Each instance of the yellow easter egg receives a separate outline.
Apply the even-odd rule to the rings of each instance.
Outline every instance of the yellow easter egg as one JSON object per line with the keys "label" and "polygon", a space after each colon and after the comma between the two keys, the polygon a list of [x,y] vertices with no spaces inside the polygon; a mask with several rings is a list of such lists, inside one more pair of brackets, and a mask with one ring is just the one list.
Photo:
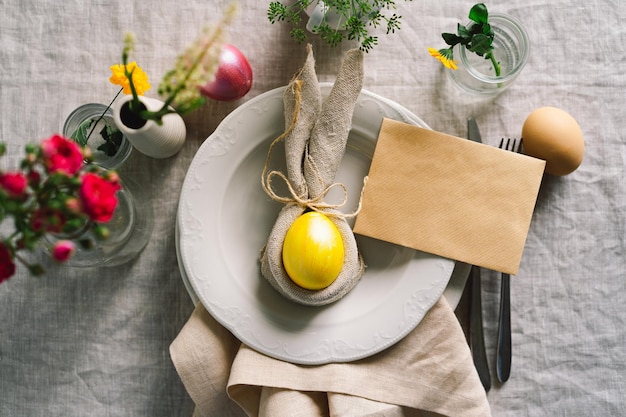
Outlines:
{"label": "yellow easter egg", "polygon": [[341,235],[335,224],[324,214],[312,211],[299,216],[287,231],[283,245],[282,257],[285,270],[293,282],[303,288],[311,290],[317,290],[325,288],[334,282],[342,270],[344,259],[344,247]]}

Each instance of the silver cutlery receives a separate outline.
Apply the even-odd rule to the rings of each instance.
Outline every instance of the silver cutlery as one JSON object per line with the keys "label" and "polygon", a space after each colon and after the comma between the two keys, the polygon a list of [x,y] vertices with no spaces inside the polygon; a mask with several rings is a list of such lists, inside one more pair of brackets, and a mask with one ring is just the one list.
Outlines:
{"label": "silver cutlery", "polygon": [[469,279],[470,291],[470,304],[469,313],[470,317],[469,330],[469,342],[474,364],[484,389],[488,392],[491,387],[491,378],[488,365],[484,340],[482,313],[481,289],[481,282],[480,267],[472,265]]}
{"label": "silver cutlery", "polygon": [[[469,342],[474,364],[485,391],[489,391],[491,387],[491,378],[488,365],[484,340],[482,313],[482,303],[480,267],[472,265],[468,281],[470,288],[470,304],[469,313],[470,317],[469,328]],[[468,139],[476,142],[481,143],[481,137],[479,129],[476,122],[472,117],[467,120],[468,130]]]}
{"label": "silver cutlery", "polygon": [[510,307],[510,275],[502,272],[499,315],[498,328],[496,371],[498,380],[502,383],[506,382],[510,375],[512,354],[511,349]]}
{"label": "silver cutlery", "polygon": [[[512,355],[511,338],[510,290],[510,275],[506,273],[501,273],[501,284],[498,328],[496,362],[496,372],[498,380],[502,383],[506,382],[510,376]],[[516,140],[513,138],[512,144],[510,138],[505,142],[503,137],[498,148],[520,153],[522,146],[522,140],[521,138],[516,149]]]}

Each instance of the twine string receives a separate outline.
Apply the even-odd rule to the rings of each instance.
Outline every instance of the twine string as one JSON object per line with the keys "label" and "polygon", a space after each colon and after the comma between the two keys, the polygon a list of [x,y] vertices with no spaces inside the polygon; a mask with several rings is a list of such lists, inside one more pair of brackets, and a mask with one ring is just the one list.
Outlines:
{"label": "twine string", "polygon": [[[261,184],[264,191],[272,200],[285,204],[296,204],[302,207],[331,216],[343,218],[350,218],[355,217],[361,211],[363,196],[368,177],[364,177],[363,183],[357,208],[354,212],[346,214],[339,212],[327,212],[326,209],[338,209],[342,207],[347,203],[348,195],[348,191],[345,185],[339,182],[336,182],[324,188],[320,194],[314,197],[306,197],[297,193],[291,182],[284,173],[277,170],[268,171],[274,147],[286,138],[293,130],[298,119],[301,100],[302,80],[294,80],[292,89],[295,97],[295,107],[293,116],[290,124],[286,130],[275,139],[271,143],[267,154],[261,177]],[[336,187],[342,188],[343,196],[343,200],[339,203],[334,204],[325,202],[324,199],[329,192]],[[282,196],[275,192],[272,186],[272,181],[275,177],[280,178],[287,186],[290,196]],[[305,189],[304,194],[308,192]]]}

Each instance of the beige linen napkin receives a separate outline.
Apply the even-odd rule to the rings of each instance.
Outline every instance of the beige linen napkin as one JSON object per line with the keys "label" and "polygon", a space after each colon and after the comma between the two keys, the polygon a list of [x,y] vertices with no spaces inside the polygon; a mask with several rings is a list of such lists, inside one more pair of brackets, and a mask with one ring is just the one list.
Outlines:
{"label": "beige linen napkin", "polygon": [[362,207],[356,219],[354,233],[360,234],[494,270],[513,274],[517,273],[544,170],[545,161],[385,118],[379,134],[362,201]]}
{"label": "beige linen napkin", "polygon": [[483,417],[491,415],[486,396],[474,367],[469,349],[457,319],[444,297],[441,297],[416,328],[405,338],[386,350],[368,358],[348,363],[334,363],[316,366],[297,365],[274,359],[259,353],[241,343],[210,316],[200,303],[170,347],[171,358],[183,383],[196,405],[195,416],[214,417],[244,416],[261,417],[367,416],[371,417],[444,416]]}

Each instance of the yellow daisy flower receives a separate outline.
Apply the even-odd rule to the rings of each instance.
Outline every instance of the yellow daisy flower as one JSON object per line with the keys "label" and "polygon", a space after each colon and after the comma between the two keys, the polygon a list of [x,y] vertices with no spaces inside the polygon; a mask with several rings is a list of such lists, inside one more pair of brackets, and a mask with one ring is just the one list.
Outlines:
{"label": "yellow daisy flower", "polygon": [[[140,66],[139,67],[135,61],[126,64],[126,70],[130,73],[132,73],[132,78],[133,84],[138,95],[142,95],[151,88],[147,75]],[[113,75],[108,79],[112,84],[117,85],[123,88],[123,94],[131,94],[130,82],[125,73],[125,68],[123,64],[118,64],[110,67]]]}
{"label": "yellow daisy flower", "polygon": [[428,51],[431,56],[439,60],[446,68],[454,70],[458,69],[457,65],[457,61],[453,59],[452,51],[451,48],[438,50],[429,46]]}

